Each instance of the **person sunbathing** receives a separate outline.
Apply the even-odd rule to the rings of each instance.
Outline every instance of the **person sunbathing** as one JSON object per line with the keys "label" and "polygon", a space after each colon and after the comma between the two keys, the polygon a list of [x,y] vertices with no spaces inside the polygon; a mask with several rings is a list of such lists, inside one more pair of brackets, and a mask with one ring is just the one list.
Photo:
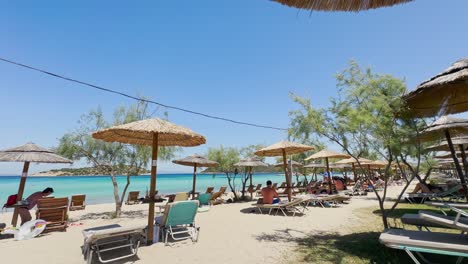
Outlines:
{"label": "person sunbathing", "polygon": [[266,183],[267,187],[263,188],[261,191],[263,198],[263,204],[275,204],[280,202],[280,199],[278,194],[275,189],[272,188],[272,183],[269,179]]}
{"label": "person sunbathing", "polygon": [[437,193],[441,191],[442,190],[438,187],[434,186],[430,184],[427,184],[420,182],[418,183],[417,183],[414,189],[411,193],[419,193],[417,192],[426,193]]}

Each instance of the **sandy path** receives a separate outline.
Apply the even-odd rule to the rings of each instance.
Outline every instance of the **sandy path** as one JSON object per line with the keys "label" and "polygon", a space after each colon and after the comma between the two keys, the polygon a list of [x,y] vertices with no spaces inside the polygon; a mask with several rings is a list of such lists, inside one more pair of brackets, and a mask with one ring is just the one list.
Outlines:
{"label": "sandy path", "polygon": [[[250,203],[226,204],[213,207],[207,212],[197,214],[197,225],[201,227],[199,242],[184,241],[173,243],[169,246],[165,246],[161,243],[157,243],[149,247],[141,247],[137,258],[132,259],[128,262],[147,263],[257,263],[265,262],[276,263],[283,263],[293,255],[294,242],[287,242],[289,238],[299,237],[312,233],[322,231],[337,231],[349,228],[350,226],[364,223],[352,212],[358,209],[378,205],[372,193],[365,197],[353,197],[351,203],[337,208],[328,208],[310,207],[304,216],[294,217],[273,216],[250,213]],[[124,217],[117,219],[102,219],[107,216],[101,212],[112,212],[113,204],[89,205],[85,211],[75,211],[69,213],[71,220],[82,225],[69,227],[67,232],[56,232],[40,237],[26,241],[15,241],[11,239],[0,240],[0,254],[3,263],[64,263],[84,263],[80,247],[83,241],[81,230],[86,228],[117,223],[123,226],[146,223],[147,205],[124,206]],[[12,213],[2,213],[0,217],[0,222],[9,222]],[[390,187],[390,196],[394,195],[400,187]],[[277,241],[278,235],[284,238]]]}

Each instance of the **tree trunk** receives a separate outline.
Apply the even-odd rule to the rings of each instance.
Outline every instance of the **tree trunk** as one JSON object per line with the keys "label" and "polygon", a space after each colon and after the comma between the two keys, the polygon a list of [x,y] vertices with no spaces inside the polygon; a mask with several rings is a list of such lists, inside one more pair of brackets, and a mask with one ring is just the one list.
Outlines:
{"label": "tree trunk", "polygon": [[124,198],[126,194],[128,188],[130,184],[130,176],[132,175],[128,174],[127,175],[127,181],[122,193],[120,201],[121,206],[122,205],[124,201]]}
{"label": "tree trunk", "polygon": [[234,179],[230,176],[229,172],[227,172],[225,173],[227,178],[228,178],[228,184],[231,190],[234,194],[234,199],[237,200],[238,200],[238,198],[235,188],[234,181],[235,177]]}
{"label": "tree trunk", "polygon": [[113,190],[115,203],[116,206],[115,217],[118,218],[121,216],[121,208],[122,204],[121,204],[119,195],[118,186],[114,172],[112,170],[111,174],[111,178],[113,186]]}

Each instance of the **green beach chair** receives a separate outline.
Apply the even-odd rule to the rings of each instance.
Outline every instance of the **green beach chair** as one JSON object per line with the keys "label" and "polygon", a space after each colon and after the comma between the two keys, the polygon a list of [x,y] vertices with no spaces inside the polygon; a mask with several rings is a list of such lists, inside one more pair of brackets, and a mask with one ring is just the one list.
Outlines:
{"label": "green beach chair", "polygon": [[165,211],[160,225],[161,234],[164,238],[164,241],[167,246],[169,236],[176,241],[191,238],[193,242],[197,242],[198,239],[199,227],[196,227],[195,222],[195,218],[200,202],[195,200],[190,201],[183,201],[171,203],[166,205]]}

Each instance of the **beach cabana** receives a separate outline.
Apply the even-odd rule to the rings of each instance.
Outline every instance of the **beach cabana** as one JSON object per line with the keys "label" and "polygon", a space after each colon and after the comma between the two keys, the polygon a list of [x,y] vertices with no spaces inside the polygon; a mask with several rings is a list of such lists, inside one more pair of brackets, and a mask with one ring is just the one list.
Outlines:
{"label": "beach cabana", "polygon": [[298,143],[290,142],[286,141],[282,141],[272,145],[259,150],[255,152],[255,155],[260,156],[272,156],[270,157],[279,156],[283,156],[283,166],[285,173],[286,182],[287,186],[288,200],[291,201],[291,175],[288,174],[287,165],[287,155],[296,154],[302,153],[314,149],[314,147]]}
{"label": "beach cabana", "polygon": [[322,150],[306,158],[305,161],[311,160],[324,159],[325,159],[329,184],[329,192],[331,195],[332,191],[332,180],[330,172],[329,162],[329,158],[338,158],[342,159],[345,158],[349,158],[350,156],[346,154],[338,153],[333,151],[327,150]]}
{"label": "beach cabana", "polygon": [[329,11],[337,11],[356,12],[373,9],[388,7],[395,5],[410,2],[414,0],[332,0],[334,1],[326,0],[272,0],[274,1],[288,6],[306,10]]}
{"label": "beach cabana", "polygon": [[219,164],[217,162],[209,160],[206,158],[202,156],[198,155],[191,155],[193,156],[188,156],[182,159],[172,161],[173,163],[186,166],[190,166],[194,168],[193,177],[192,195],[192,199],[195,199],[196,185],[196,173],[197,168],[202,167],[215,167]]}
{"label": "beach cabana", "polygon": [[[30,162],[39,163],[72,163],[72,161],[60,156],[49,150],[33,143],[27,143],[27,144],[17,147],[7,149],[0,151],[0,161],[5,162],[24,162],[23,169],[18,190],[17,197],[17,202],[23,199],[24,190],[29,168]],[[16,227],[18,216],[18,211],[15,207],[11,224]]]}
{"label": "beach cabana", "polygon": [[154,118],[128,123],[97,131],[92,134],[92,138],[100,139],[107,142],[117,142],[131,144],[152,146],[151,178],[150,183],[150,196],[148,220],[148,226],[147,245],[153,244],[154,210],[154,199],[156,187],[157,164],[158,150],[158,146],[177,146],[188,147],[201,145],[206,143],[205,137],[196,133],[189,129],[158,118]]}
{"label": "beach cabana", "polygon": [[409,115],[416,117],[430,117],[464,112],[468,110],[468,59],[462,59],[455,62],[453,65],[443,72],[422,83],[413,91],[404,96],[404,99],[409,110]]}
{"label": "beach cabana", "polygon": [[[254,187],[253,186],[252,179],[253,172],[252,174],[253,167],[268,167],[269,165],[258,159],[254,158],[248,158],[243,160],[242,160],[234,164],[234,166],[241,167],[245,167],[249,176],[250,184],[250,188]],[[251,198],[253,198],[253,194],[251,191]]]}

